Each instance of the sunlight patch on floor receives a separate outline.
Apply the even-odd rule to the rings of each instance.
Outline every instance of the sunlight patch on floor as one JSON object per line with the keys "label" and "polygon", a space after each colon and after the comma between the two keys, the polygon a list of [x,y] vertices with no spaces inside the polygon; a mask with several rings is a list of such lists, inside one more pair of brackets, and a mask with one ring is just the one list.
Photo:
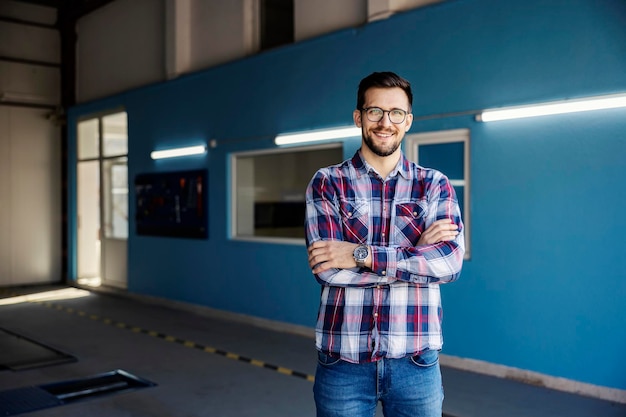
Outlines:
{"label": "sunlight patch on floor", "polygon": [[8,305],[29,302],[34,302],[58,300],[79,298],[91,295],[89,291],[76,288],[65,288],[65,289],[46,291],[43,292],[16,296],[0,299],[0,305]]}
{"label": "sunlight patch on floor", "polygon": [[100,287],[101,285],[101,278],[99,277],[95,277],[91,278],[79,278],[77,281],[78,284],[83,286],[94,287]]}

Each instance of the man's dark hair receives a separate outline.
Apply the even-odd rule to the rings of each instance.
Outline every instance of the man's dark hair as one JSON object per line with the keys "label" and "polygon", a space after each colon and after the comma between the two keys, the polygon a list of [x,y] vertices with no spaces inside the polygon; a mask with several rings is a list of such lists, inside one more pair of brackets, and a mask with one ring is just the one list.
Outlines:
{"label": "man's dark hair", "polygon": [[375,72],[361,80],[358,88],[357,99],[357,110],[362,110],[365,103],[365,92],[371,88],[390,88],[397,87],[402,89],[407,95],[409,103],[409,107],[408,111],[411,112],[413,97],[410,84],[407,80],[392,72]]}

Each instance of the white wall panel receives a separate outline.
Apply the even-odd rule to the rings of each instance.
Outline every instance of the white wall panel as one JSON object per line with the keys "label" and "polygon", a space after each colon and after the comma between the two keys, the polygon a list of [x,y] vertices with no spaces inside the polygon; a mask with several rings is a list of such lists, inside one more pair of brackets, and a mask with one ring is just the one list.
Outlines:
{"label": "white wall panel", "polygon": [[165,43],[164,39],[165,29],[165,9],[163,0],[117,0],[80,19],[77,26],[78,39],[77,46],[77,101],[82,102],[103,97],[137,87],[165,80]]}
{"label": "white wall panel", "polygon": [[[57,282],[61,280],[61,192],[60,129],[45,118],[49,110],[35,109],[2,105],[0,109],[0,286],[20,285]],[[24,104],[60,104],[60,68],[55,67],[4,61],[0,63],[0,93],[6,101],[20,102]],[[60,64],[60,36],[58,30],[19,23],[0,22],[0,54],[6,57]],[[53,25],[56,20],[56,9],[22,2],[3,0],[0,4],[0,15],[25,21]]]}
{"label": "white wall panel", "polygon": [[442,1],[444,0],[367,0],[368,6],[368,21],[370,22],[376,20],[384,19],[395,13],[417,8]]}
{"label": "white wall panel", "polygon": [[0,55],[15,58],[27,59],[55,63],[60,63],[60,36],[58,30],[7,22],[0,22]]}
{"label": "white wall panel", "polygon": [[[78,24],[77,81],[77,101],[82,102],[111,95],[119,92],[236,60],[257,52],[259,47],[259,0],[116,0],[80,19]],[[426,5],[441,0],[294,0],[294,39],[298,41],[366,23],[370,19],[384,18],[394,13]]]}
{"label": "white wall panel", "polygon": [[367,2],[364,0],[346,0],[342,1],[330,0],[319,0],[315,1],[305,0],[295,0],[294,7],[294,24],[295,40],[298,41],[342,29],[362,25],[367,21]]}
{"label": "white wall panel", "polygon": [[0,15],[12,18],[45,24],[53,25],[56,21],[57,14],[55,8],[37,5],[29,2],[10,0],[2,0],[0,3]]}
{"label": "white wall panel", "polygon": [[165,41],[168,78],[173,78],[182,74],[204,69],[238,59],[258,51],[259,40],[258,27],[258,19],[259,7],[258,0],[235,0],[231,1],[211,0],[166,0],[166,18]]}
{"label": "white wall panel", "polygon": [[[0,61],[0,95],[6,101],[21,102],[35,104],[60,104],[60,67],[20,63],[8,61]],[[0,56],[56,64],[60,64],[60,36],[58,30],[51,28],[44,28],[20,23],[0,22]],[[29,22],[49,23],[50,19],[56,16],[55,9],[23,4],[9,1],[0,3],[0,14]]]}
{"label": "white wall panel", "polygon": [[1,200],[0,207],[0,225],[2,229],[0,241],[0,286],[57,282],[61,281],[61,223],[60,138],[59,128],[46,119],[46,110],[31,109],[19,107],[0,107],[0,175],[3,179],[0,183]]}
{"label": "white wall panel", "polygon": [[166,4],[165,13],[166,24],[165,31],[165,52],[167,79],[174,78],[183,73],[191,71],[191,28],[190,24],[192,12],[192,4],[193,0],[165,0]]}
{"label": "white wall panel", "polygon": [[11,96],[15,96],[17,101],[30,100],[31,103],[60,104],[60,69],[58,68],[0,61],[0,94],[5,93],[7,94],[6,100],[11,100]]}
{"label": "white wall panel", "polygon": [[191,50],[192,58],[191,69],[196,70],[206,68],[244,57],[249,53],[250,39],[246,38],[251,35],[246,25],[252,23],[246,21],[246,17],[250,15],[250,11],[245,8],[254,7],[253,2],[241,0],[222,1],[216,0],[196,0],[192,3],[191,38],[192,46]]}

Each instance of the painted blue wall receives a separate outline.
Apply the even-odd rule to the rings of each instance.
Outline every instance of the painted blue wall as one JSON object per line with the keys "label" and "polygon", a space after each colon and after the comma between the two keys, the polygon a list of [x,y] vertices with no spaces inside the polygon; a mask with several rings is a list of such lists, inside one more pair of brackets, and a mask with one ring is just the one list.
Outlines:
{"label": "painted blue wall", "polygon": [[[70,109],[69,122],[72,127],[79,117],[123,105],[129,116],[129,173],[131,180],[138,173],[207,167],[209,172],[209,238],[204,240],[146,237],[134,234],[134,192],[130,193],[129,291],[313,327],[320,289],[307,268],[305,246],[229,241],[229,157],[232,152],[273,147],[273,137],[278,133],[350,124],[358,80],[373,71],[394,70],[413,82],[415,116],[449,115],[415,121],[412,132],[464,128],[471,130],[471,171],[472,259],[466,262],[461,280],[443,288],[446,345],[443,353],[506,365],[612,388],[626,389],[626,332],[622,326],[626,311],[625,215],[626,199],[626,113],[624,109],[487,124],[476,123],[470,113],[478,109],[626,91],[626,2],[618,0],[567,0],[508,2],[497,0],[451,1],[393,16],[389,19],[266,52],[253,57]],[[154,148],[186,145],[216,139],[219,144],[204,157],[154,162],[148,155]],[[344,154],[350,157],[358,143],[345,143]],[[69,137],[72,159],[75,135]]]}

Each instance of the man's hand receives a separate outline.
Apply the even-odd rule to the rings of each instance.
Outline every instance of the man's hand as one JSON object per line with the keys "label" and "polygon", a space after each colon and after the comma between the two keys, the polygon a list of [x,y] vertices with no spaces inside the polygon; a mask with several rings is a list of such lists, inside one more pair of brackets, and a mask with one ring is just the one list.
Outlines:
{"label": "man's hand", "polygon": [[[308,247],[308,257],[309,265],[315,275],[316,274],[334,268],[342,269],[353,268],[357,266],[353,256],[353,252],[357,245],[353,243],[340,241],[316,241]],[[458,234],[458,227],[448,219],[443,219],[435,222],[428,227],[420,237],[417,245],[424,245],[453,240]],[[371,253],[365,263],[365,267],[371,267]]]}
{"label": "man's hand", "polygon": [[308,256],[309,264],[314,274],[322,272],[332,268],[346,269],[356,267],[356,263],[353,257],[353,252],[357,245],[353,243],[340,241],[316,241],[308,247]]}
{"label": "man's hand", "polygon": [[445,241],[449,241],[455,239],[459,232],[458,230],[458,226],[449,219],[443,219],[433,222],[422,234],[418,242],[418,245],[422,245],[433,244]]}

